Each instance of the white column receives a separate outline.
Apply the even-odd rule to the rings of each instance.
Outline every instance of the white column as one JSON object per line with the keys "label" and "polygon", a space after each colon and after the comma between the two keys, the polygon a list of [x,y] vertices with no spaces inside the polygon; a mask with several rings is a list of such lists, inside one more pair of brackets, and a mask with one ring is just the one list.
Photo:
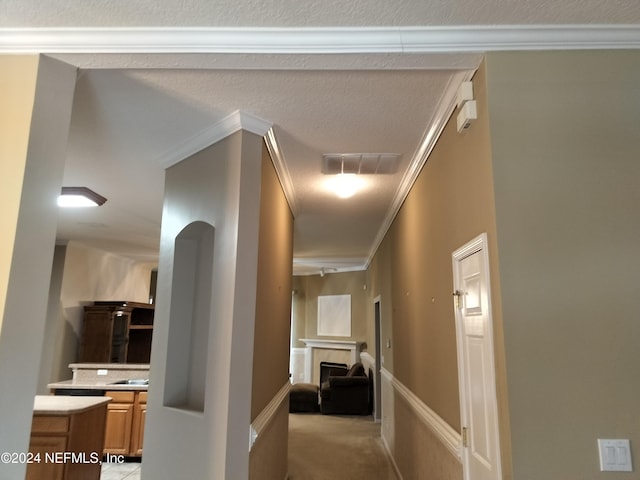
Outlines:
{"label": "white column", "polygon": [[[0,386],[0,452],[27,452],[28,448],[34,398],[38,381],[57,224],[57,199],[61,188],[76,76],[76,68],[44,56],[0,56],[0,211],[3,233],[0,243]],[[24,478],[26,465],[0,463],[0,478]]]}
{"label": "white column", "polygon": [[[230,480],[248,479],[250,425],[260,196],[262,137],[245,131],[238,131],[167,169],[162,229],[150,377],[148,415],[142,473],[142,479],[169,480],[183,477],[186,471],[191,478]],[[172,302],[184,304],[185,295],[179,292],[188,286],[174,283],[174,271],[178,266],[175,253],[176,237],[192,222],[204,222],[214,228],[213,248],[211,257],[210,279],[197,278],[195,283],[209,282],[206,328],[199,322],[198,330],[206,332],[207,338],[184,338],[180,327],[189,328],[189,308],[177,308]],[[181,358],[194,356],[198,362],[204,361],[205,375],[193,375],[204,380],[194,391],[204,391],[204,398],[194,405],[179,405],[180,390],[174,370],[187,368]],[[195,303],[203,307],[201,296]],[[176,352],[175,341],[181,345]]]}

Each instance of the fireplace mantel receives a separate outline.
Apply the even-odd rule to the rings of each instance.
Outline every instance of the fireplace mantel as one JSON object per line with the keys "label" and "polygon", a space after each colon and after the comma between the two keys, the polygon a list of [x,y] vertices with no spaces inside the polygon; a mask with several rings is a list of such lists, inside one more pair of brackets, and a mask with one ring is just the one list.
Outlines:
{"label": "fireplace mantel", "polygon": [[305,381],[310,382],[313,377],[313,368],[314,368],[312,359],[314,358],[313,351],[316,349],[345,350],[350,352],[350,365],[360,361],[360,354],[365,343],[364,341],[350,340],[339,340],[317,339],[299,339],[305,344],[307,349],[307,353],[305,356]]}

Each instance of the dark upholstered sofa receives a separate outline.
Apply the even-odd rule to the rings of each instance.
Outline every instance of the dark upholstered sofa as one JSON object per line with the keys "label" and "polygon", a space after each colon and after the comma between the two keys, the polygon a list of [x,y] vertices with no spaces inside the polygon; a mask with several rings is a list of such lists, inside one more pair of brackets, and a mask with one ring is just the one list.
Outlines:
{"label": "dark upholstered sofa", "polygon": [[[320,411],[319,398],[319,385],[307,383],[297,383],[291,386],[289,397],[289,413],[311,413]],[[320,362],[320,384],[327,380],[330,375],[339,375],[344,376],[348,371],[347,365],[342,363],[326,362]]]}
{"label": "dark upholstered sofa", "polygon": [[350,369],[342,368],[331,368],[330,373],[326,379],[320,384],[320,408],[322,414],[366,415],[370,413],[369,404],[369,396],[370,390],[369,379],[362,364],[358,362],[353,365]]}

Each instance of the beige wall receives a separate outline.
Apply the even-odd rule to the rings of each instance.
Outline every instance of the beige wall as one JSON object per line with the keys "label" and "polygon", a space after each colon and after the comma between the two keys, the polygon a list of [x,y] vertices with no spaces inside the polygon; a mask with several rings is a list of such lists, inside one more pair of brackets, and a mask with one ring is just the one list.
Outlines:
{"label": "beige wall", "polygon": [[[391,271],[390,276],[393,311],[393,374],[431,408],[456,429],[460,429],[456,349],[455,320],[451,297],[452,285],[452,252],[481,233],[486,231],[490,240],[490,257],[495,263],[495,225],[491,162],[485,102],[481,93],[483,89],[483,75],[480,71],[474,80],[476,86],[478,106],[481,116],[470,129],[462,134],[456,133],[455,116],[449,122],[389,231],[388,236]],[[492,285],[498,279],[492,277]]]}
{"label": "beige wall", "polygon": [[[367,306],[368,297],[366,287],[367,278],[365,270],[354,272],[330,273],[323,275],[312,275],[297,278],[296,283],[299,297],[304,299],[304,309],[305,327],[303,332],[297,332],[302,336],[298,338],[306,338],[347,339],[367,341],[368,344],[373,342],[369,340],[370,325]],[[317,330],[318,297],[324,295],[341,295],[346,294],[351,295],[351,337],[318,337]]]}
{"label": "beige wall", "polygon": [[263,479],[266,480],[287,480],[288,456],[288,436],[289,402],[285,401],[280,404],[278,408],[273,414],[272,418],[253,446],[250,454],[249,465],[249,480],[255,480]]}
{"label": "beige wall", "polygon": [[41,377],[39,388],[43,393],[47,391],[45,384],[71,378],[72,372],[68,367],[69,363],[77,362],[79,339],[82,331],[83,307],[94,301],[121,300],[148,303],[151,271],[156,265],[136,261],[71,241],[67,246],[59,246],[56,251],[61,260],[53,265],[60,271],[54,270],[52,277],[61,276],[60,283],[55,291],[56,282],[52,282],[51,295],[57,295],[56,308],[50,307],[47,320],[47,329],[50,333],[47,337],[44,344]]}
{"label": "beige wall", "polygon": [[[640,270],[635,250],[640,233],[636,207],[640,202],[639,134],[640,116],[640,55],[633,51],[614,52],[491,53],[473,80],[480,118],[461,136],[449,124],[369,268],[371,295],[382,296],[383,341],[389,335],[392,347],[383,351],[385,368],[456,429],[460,429],[453,315],[451,308],[451,251],[484,230],[488,232],[503,469],[504,479],[530,480],[564,478],[599,479],[607,476],[599,471],[596,438],[630,438],[632,446],[640,442],[637,403],[640,387],[634,379],[640,355],[637,345],[640,332],[634,306]],[[445,455],[436,457],[409,455],[425,435],[413,412],[387,390],[383,421],[397,465],[406,478],[458,478],[461,474]],[[633,478],[633,474],[617,473],[617,478]]]}
{"label": "beige wall", "polygon": [[[5,387],[0,398],[0,422],[2,429],[11,435],[0,435],[0,451],[23,452],[27,450],[32,413],[33,397],[37,389],[47,313],[47,300],[55,241],[57,210],[56,199],[60,192],[76,74],[75,68],[62,62],[43,56],[32,57],[2,56],[0,60],[0,162],[0,210],[3,220],[3,238],[0,243],[0,384]],[[24,478],[25,464],[0,464],[0,478]]]}
{"label": "beige wall", "polygon": [[[460,431],[460,419],[455,322],[452,300],[452,252],[481,233],[486,232],[489,240],[489,251],[494,311],[494,333],[496,337],[498,370],[503,369],[501,348],[502,324],[496,243],[493,186],[484,72],[482,67],[473,78],[479,116],[470,129],[462,134],[456,132],[455,114],[450,120],[379,249],[369,269],[372,298],[379,295],[381,299],[384,367],[388,371],[455,430]],[[421,451],[420,438],[430,438],[415,411],[406,408],[404,401],[396,398],[391,405],[383,405],[383,431],[392,432],[394,444],[390,446],[401,472],[407,478],[461,478],[460,464],[444,448],[441,455],[409,455],[405,453]],[[499,404],[505,407],[503,377],[498,377]],[[508,438],[508,429],[503,425],[504,437]],[[391,343],[391,348],[386,347],[387,338]]]}
{"label": "beige wall", "polygon": [[[599,473],[596,438],[631,438],[632,451],[640,442],[640,417],[637,410],[640,391],[636,368],[640,365],[640,328],[636,305],[640,280],[640,257],[637,252],[640,229],[637,207],[640,203],[640,134],[640,55],[637,51],[496,53],[487,55],[487,65],[504,324],[513,447],[513,478],[518,480],[565,479],[637,478],[635,473]],[[640,461],[636,454],[633,459],[636,472]]]}
{"label": "beige wall", "polygon": [[[254,337],[251,419],[252,423],[288,381],[289,369],[289,352],[291,309],[293,237],[293,218],[266,147],[263,147],[260,210],[260,230],[259,235],[255,330]],[[249,477],[253,480],[285,479],[287,472],[288,417],[288,401],[280,405],[277,415],[272,418],[266,431],[262,432],[251,450]]]}
{"label": "beige wall", "polygon": [[303,348],[305,347],[304,343],[299,340],[306,337],[306,290],[305,286],[306,282],[305,277],[296,276],[292,278],[293,297],[292,300],[292,313],[291,336],[291,343],[293,348]]}
{"label": "beige wall", "polygon": [[2,324],[14,243],[15,239],[26,160],[33,105],[35,100],[35,94],[39,57],[35,55],[31,56],[6,56],[0,56],[0,105],[0,173],[0,216],[3,220],[3,233],[0,237],[0,330]]}

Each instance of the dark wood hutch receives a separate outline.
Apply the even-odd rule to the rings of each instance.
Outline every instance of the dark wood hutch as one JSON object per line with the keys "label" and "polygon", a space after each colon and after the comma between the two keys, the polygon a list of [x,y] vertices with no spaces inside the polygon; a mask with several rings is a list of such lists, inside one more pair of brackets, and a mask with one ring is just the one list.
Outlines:
{"label": "dark wood hutch", "polygon": [[154,305],[143,303],[124,301],[95,301],[92,306],[84,306],[84,319],[80,345],[79,363],[150,363],[150,357],[154,315]]}

